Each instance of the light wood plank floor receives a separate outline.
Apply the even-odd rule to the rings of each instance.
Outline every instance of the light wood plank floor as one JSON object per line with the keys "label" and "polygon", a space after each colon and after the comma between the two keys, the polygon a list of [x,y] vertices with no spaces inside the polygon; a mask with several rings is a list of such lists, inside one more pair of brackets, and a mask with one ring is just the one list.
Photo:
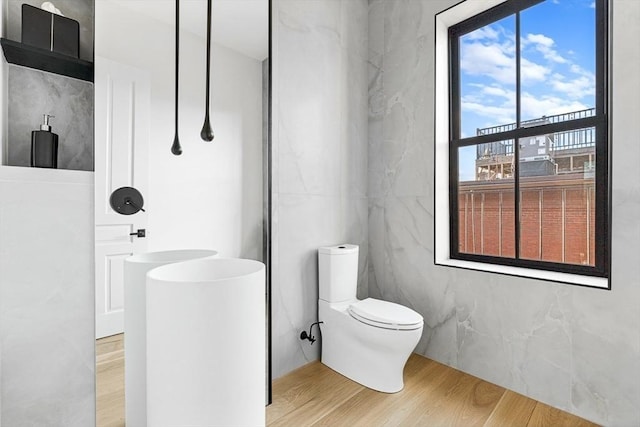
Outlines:
{"label": "light wood plank floor", "polygon": [[96,341],[96,420],[97,427],[125,427],[124,394],[124,334],[119,334],[114,336],[103,338]]}
{"label": "light wood plank floor", "polygon": [[[400,426],[521,426],[586,427],[595,425],[587,421],[415,354],[410,357],[405,370],[405,388],[400,393],[388,394],[375,392],[347,379],[318,362],[308,364],[273,382],[273,404],[267,408],[267,425],[292,427],[313,426],[353,427]],[[97,340],[97,427],[124,427],[124,360],[123,335]]]}

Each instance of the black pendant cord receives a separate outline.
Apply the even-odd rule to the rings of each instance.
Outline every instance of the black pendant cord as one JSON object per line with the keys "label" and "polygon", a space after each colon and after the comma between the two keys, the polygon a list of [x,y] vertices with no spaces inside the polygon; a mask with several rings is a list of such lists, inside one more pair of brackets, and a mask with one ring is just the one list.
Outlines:
{"label": "black pendant cord", "polygon": [[179,0],[175,0],[176,2],[176,11],[175,16],[176,20],[175,47],[175,135],[171,151],[176,156],[182,154],[182,150],[179,139],[178,134],[178,98],[179,90],[178,92],[179,72],[179,13],[180,5]]}
{"label": "black pendant cord", "polygon": [[209,142],[213,140],[214,136],[210,121],[209,113],[210,105],[210,80],[211,48],[211,26],[212,4],[212,0],[208,0],[207,5],[207,45],[206,47],[207,51],[206,58],[206,90],[205,113],[204,123],[200,135],[203,140]]}

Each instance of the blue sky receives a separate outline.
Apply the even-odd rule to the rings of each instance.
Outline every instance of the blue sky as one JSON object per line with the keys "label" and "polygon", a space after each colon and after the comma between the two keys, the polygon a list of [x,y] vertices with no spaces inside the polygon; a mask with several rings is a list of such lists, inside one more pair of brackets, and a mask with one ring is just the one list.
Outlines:
{"label": "blue sky", "polygon": [[[522,120],[591,108],[595,106],[595,5],[593,0],[548,0],[521,12],[521,92]],[[462,137],[474,136],[479,128],[515,122],[515,17],[511,16],[463,36],[460,43],[462,114]],[[465,150],[466,155],[460,155],[460,180],[473,179],[475,152],[475,148]]]}

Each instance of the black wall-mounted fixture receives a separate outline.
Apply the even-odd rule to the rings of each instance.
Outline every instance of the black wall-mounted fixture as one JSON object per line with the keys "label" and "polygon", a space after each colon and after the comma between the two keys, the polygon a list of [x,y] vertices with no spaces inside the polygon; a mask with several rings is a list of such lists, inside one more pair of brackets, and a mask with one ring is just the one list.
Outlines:
{"label": "black wall-mounted fixture", "polygon": [[312,346],[316,339],[312,334],[313,325],[314,327],[316,324],[321,332],[319,324],[325,323],[321,321],[313,323],[312,323],[310,327],[309,332],[303,331],[301,332],[300,337],[301,340],[306,340],[310,341],[310,343]]}
{"label": "black wall-mounted fixture", "polygon": [[210,122],[209,112],[210,102],[210,78],[211,70],[210,72],[211,56],[211,24],[212,4],[212,0],[208,0],[207,5],[207,37],[206,50],[207,48],[206,57],[206,90],[205,113],[204,123],[200,135],[203,140],[209,142],[214,139],[214,134]]}
{"label": "black wall-mounted fixture", "polygon": [[175,97],[175,134],[173,143],[171,149],[172,153],[177,156],[182,154],[182,150],[179,139],[178,134],[178,97],[179,93],[178,89],[179,75],[179,30],[180,32],[179,23],[179,14],[180,4],[179,0],[176,0],[175,5],[176,5],[175,20],[176,20],[175,27]]}
{"label": "black wall-mounted fixture", "polygon": [[144,200],[140,192],[136,189],[132,187],[121,187],[113,192],[110,197],[110,205],[114,211],[122,215],[131,215],[140,211],[147,212],[143,208],[144,204]]}

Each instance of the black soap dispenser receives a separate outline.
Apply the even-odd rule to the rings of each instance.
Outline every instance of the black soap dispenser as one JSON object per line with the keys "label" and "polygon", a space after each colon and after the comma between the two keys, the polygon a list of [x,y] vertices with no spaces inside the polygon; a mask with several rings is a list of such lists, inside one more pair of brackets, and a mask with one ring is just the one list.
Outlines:
{"label": "black soap dispenser", "polygon": [[40,130],[32,131],[31,138],[31,167],[53,168],[57,168],[58,148],[58,135],[51,132],[51,127],[49,124],[49,119],[55,116],[44,114],[43,124],[40,126]]}

